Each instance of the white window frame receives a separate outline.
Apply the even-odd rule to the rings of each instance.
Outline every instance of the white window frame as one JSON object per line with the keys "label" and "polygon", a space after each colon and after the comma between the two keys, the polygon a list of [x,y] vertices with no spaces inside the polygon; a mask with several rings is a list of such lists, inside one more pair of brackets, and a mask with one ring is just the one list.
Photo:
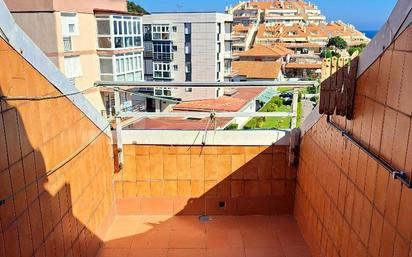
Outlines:
{"label": "white window frame", "polygon": [[64,60],[65,74],[67,78],[71,79],[81,77],[82,75],[81,61],[80,56],[67,56],[63,58],[65,59]]}
{"label": "white window frame", "polygon": [[[172,79],[172,76],[171,63],[164,62],[160,62],[154,61],[153,64],[153,78],[156,79]],[[156,73],[158,72],[159,73],[160,71],[161,75],[159,77]],[[165,73],[169,73],[169,76],[165,76]]]}
{"label": "white window frame", "polygon": [[[63,37],[79,36],[79,27],[78,14],[73,12],[63,12],[60,14],[61,20],[62,33]],[[73,25],[74,29],[71,33],[70,29],[70,25]]]}
{"label": "white window frame", "polygon": [[[105,76],[112,76],[114,81],[144,81],[143,64],[143,56],[141,52],[132,52],[134,53],[118,54],[110,56],[99,56],[99,59],[110,59],[112,63],[112,69],[113,73],[101,73],[102,70],[100,66],[100,77]],[[120,79],[119,76],[124,76],[124,80]],[[133,76],[133,79],[128,79],[128,76]]]}
{"label": "white window frame", "polygon": [[[124,15],[106,15],[102,16],[96,16],[96,28],[98,32],[98,21],[109,21],[110,27],[110,34],[97,34],[98,40],[97,44],[99,44],[99,38],[110,38],[110,48],[105,48],[98,45],[97,46],[98,49],[111,49],[116,50],[136,48],[143,48],[143,27],[141,17]],[[121,44],[119,47],[116,47],[117,40],[120,40]],[[129,45],[127,47],[125,43],[129,41]]]}
{"label": "white window frame", "polygon": [[153,24],[152,27],[152,40],[171,40],[170,25],[166,24]]}

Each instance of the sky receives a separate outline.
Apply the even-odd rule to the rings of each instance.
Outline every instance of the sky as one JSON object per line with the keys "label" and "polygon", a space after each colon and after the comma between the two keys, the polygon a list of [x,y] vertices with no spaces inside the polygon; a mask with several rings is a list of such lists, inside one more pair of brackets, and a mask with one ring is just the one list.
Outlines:
{"label": "sky", "polygon": [[[316,4],[321,10],[323,14],[327,17],[328,21],[339,20],[355,25],[357,29],[365,31],[366,30],[379,30],[381,26],[385,23],[397,1],[395,0],[312,0],[311,2]],[[132,0],[150,12],[163,12],[186,11],[215,11],[222,12],[225,10],[225,6],[233,5],[239,1],[237,0],[205,0],[201,1],[197,0]]]}

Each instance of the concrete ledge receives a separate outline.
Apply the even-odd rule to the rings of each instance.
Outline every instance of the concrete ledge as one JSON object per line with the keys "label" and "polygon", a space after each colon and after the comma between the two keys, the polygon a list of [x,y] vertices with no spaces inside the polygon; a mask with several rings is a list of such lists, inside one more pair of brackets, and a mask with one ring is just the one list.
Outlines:
{"label": "concrete ledge", "polygon": [[[252,146],[287,145],[289,145],[289,139],[290,135],[289,131],[265,130],[239,130],[217,131],[209,130],[205,136],[205,131],[175,130],[122,130],[122,140],[123,144],[157,145],[202,145],[203,137],[204,139],[205,145]],[[113,133],[113,137],[115,137],[115,133]]]}

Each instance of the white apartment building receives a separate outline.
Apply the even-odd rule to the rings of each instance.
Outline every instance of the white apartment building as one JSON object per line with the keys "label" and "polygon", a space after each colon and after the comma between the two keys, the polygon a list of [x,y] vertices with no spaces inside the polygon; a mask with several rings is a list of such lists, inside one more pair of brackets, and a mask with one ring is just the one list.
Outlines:
{"label": "white apartment building", "polygon": [[[6,4],[11,11],[17,23],[33,40],[49,58],[79,90],[84,90],[93,86],[97,80],[116,81],[143,81],[143,45],[141,16],[133,14],[127,12],[127,0],[96,0],[78,1],[72,0],[24,1],[6,0]],[[114,101],[113,94],[96,90],[88,90],[83,94],[100,112],[105,113],[111,109]]]}
{"label": "white apartment building", "polygon": [[[157,13],[143,16],[143,24],[145,80],[150,81],[201,82],[211,82],[224,81],[230,77],[232,73],[231,69],[232,55],[232,40],[231,36],[233,19],[231,15],[219,13],[206,13],[192,12],[190,13]],[[223,90],[219,89],[190,89],[159,88],[153,91],[155,96],[161,96],[183,101],[203,99],[213,99],[223,95]]]}

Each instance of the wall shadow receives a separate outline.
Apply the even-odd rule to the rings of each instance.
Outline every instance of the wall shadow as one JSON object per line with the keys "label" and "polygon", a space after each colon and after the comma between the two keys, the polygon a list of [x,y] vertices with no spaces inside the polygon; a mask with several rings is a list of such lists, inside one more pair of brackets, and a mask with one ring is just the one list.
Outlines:
{"label": "wall shadow", "polygon": [[[113,170],[113,162],[102,148],[106,143],[108,152],[111,146],[106,134],[102,134],[82,152],[53,172],[50,171],[87,141],[100,131],[67,98],[39,101],[10,101],[0,100],[0,200],[4,200],[0,206],[0,257],[78,257],[94,257],[102,244],[101,236],[104,232],[100,226],[105,220],[113,201],[112,196],[96,197],[93,193],[103,193],[113,191],[104,184],[96,185],[109,178],[101,171]],[[60,93],[16,52],[2,40],[0,40],[0,95],[20,96],[35,96]],[[107,157],[107,161],[101,161],[100,171],[95,163],[88,162],[94,154],[98,158]],[[98,176],[105,177],[97,180]]]}

